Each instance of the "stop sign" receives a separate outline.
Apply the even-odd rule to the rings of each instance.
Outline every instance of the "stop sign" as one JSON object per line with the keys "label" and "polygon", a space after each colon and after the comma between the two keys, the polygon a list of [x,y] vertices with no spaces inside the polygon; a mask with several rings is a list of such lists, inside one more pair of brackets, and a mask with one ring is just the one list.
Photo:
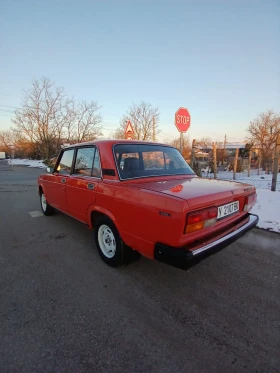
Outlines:
{"label": "stop sign", "polygon": [[180,107],[175,114],[175,124],[179,132],[184,133],[189,129],[190,125],[191,118],[189,113],[188,109]]}

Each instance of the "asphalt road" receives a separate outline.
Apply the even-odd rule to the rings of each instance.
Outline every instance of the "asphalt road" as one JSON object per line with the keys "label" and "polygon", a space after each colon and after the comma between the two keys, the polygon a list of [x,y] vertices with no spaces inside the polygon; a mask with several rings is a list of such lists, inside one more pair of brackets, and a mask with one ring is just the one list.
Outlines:
{"label": "asphalt road", "polygon": [[232,373],[267,373],[280,373],[280,283],[280,235],[262,231],[256,229],[222,251],[185,271],[143,258],[119,269],[108,268],[101,260],[93,244],[92,232],[78,222],[60,213],[50,217],[41,216],[31,217],[30,212],[40,211],[36,180],[41,170],[23,167],[9,166],[0,161],[0,373],[48,372],[71,373],[85,372],[154,373]]}

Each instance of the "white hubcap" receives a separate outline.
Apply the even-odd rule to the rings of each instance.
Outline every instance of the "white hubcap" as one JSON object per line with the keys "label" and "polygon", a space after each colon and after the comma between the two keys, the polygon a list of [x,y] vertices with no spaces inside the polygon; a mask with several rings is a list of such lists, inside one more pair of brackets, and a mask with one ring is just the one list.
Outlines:
{"label": "white hubcap", "polygon": [[106,225],[102,225],[99,227],[98,234],[98,241],[100,248],[102,252],[107,258],[111,258],[115,255],[116,251],[116,241],[113,233],[111,229]]}
{"label": "white hubcap", "polygon": [[47,202],[44,194],[42,194],[41,197],[41,203],[43,211],[46,211],[47,206]]}

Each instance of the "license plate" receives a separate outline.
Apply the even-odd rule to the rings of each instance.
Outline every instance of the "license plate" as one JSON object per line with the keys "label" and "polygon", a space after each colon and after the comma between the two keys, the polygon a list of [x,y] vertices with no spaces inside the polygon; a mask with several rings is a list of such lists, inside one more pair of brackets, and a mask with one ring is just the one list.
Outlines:
{"label": "license plate", "polygon": [[218,214],[217,219],[220,219],[233,214],[239,211],[239,201],[236,201],[234,202],[220,206],[218,208]]}

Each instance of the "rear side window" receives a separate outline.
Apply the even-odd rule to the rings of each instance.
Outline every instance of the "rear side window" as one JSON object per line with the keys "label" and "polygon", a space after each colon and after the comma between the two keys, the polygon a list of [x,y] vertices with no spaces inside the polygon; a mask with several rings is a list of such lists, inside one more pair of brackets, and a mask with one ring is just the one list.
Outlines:
{"label": "rear side window", "polygon": [[98,149],[95,147],[85,147],[83,148],[78,148],[74,167],[74,171],[73,174],[77,175],[90,176],[100,178],[101,176],[101,169],[99,153]]}
{"label": "rear side window", "polygon": [[97,148],[96,149],[94,159],[94,161],[92,171],[92,175],[93,177],[97,177],[100,178],[101,176],[101,166],[99,152]]}
{"label": "rear side window", "polygon": [[90,148],[88,147],[86,148],[79,148],[77,151],[76,162],[75,160],[74,174],[79,174],[89,176],[91,176],[91,172],[95,153],[95,147]]}
{"label": "rear side window", "polygon": [[64,151],[61,159],[58,166],[57,167],[56,171],[60,173],[58,174],[66,174],[66,175],[71,173],[72,164],[74,152],[74,149],[70,149]]}

